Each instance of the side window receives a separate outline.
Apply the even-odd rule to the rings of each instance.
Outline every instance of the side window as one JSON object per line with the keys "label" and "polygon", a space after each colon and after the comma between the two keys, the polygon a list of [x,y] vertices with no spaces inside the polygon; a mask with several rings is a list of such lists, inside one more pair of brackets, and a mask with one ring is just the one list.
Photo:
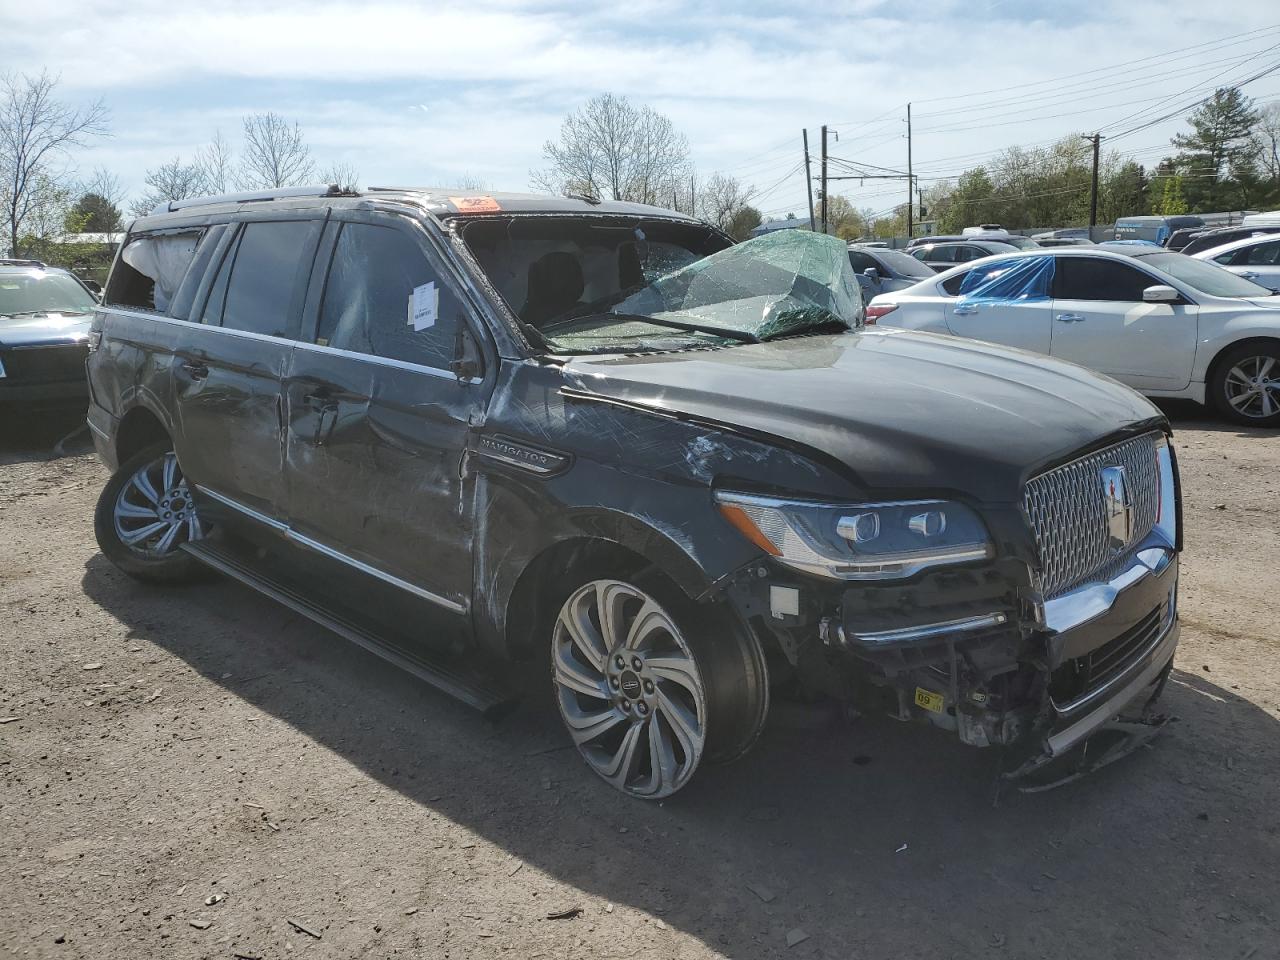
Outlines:
{"label": "side window", "polygon": [[269,221],[246,223],[233,249],[227,253],[205,308],[202,322],[221,325],[227,328],[280,337],[297,337],[300,329],[301,306],[321,224],[317,221]]}
{"label": "side window", "polygon": [[399,229],[362,223],[345,223],[339,235],[326,283],[316,340],[318,344],[447,370],[454,355],[460,303],[413,238]]}
{"label": "side window", "polygon": [[215,252],[227,229],[225,225],[218,224],[209,228],[201,238],[191,263],[181,284],[174,295],[169,312],[172,317],[185,320],[189,319],[195,296],[203,278],[209,269]]}
{"label": "side window", "polygon": [[960,273],[950,278],[942,283],[942,287],[950,296],[958,296],[962,286],[972,271]]}
{"label": "side window", "polygon": [[1280,262],[1280,240],[1257,244],[1247,250],[1247,259],[1243,262],[1247,265],[1254,266],[1273,266]]}
{"label": "side window", "polygon": [[130,237],[112,272],[104,298],[107,304],[167,313],[206,231],[202,229]]}
{"label": "side window", "polygon": [[987,251],[977,247],[971,246],[963,246],[956,249],[956,261],[961,263],[983,258],[989,255]]}
{"label": "side window", "polygon": [[922,248],[920,259],[930,263],[954,263],[956,259],[956,248],[948,246],[939,246],[931,248]]}
{"label": "side window", "polygon": [[1067,299],[1097,301],[1142,302],[1143,289],[1158,282],[1141,271],[1122,263],[1098,258],[1074,257],[1057,257],[1052,296],[1058,299]]}
{"label": "side window", "polygon": [[869,268],[880,269],[879,264],[869,255],[864,252],[858,251],[849,251],[848,255],[854,272],[860,274]]}

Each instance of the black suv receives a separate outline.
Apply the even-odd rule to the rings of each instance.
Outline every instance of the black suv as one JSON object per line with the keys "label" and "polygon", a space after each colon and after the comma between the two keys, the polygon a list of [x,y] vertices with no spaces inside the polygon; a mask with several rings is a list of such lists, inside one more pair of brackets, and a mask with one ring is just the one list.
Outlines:
{"label": "black suv", "polygon": [[97,305],[96,297],[80,279],[64,270],[34,260],[0,259],[0,410],[11,416],[17,408],[27,412],[38,409],[77,405],[83,407],[86,399],[85,363],[91,313]]}
{"label": "black suv", "polygon": [[867,327],[844,243],[812,232],[784,231],[738,245],[704,223],[658,208],[599,200],[403,189],[343,193],[335,189],[178,202],[132,224],[94,321],[89,422],[100,454],[113,471],[94,516],[101,550],[126,573],[155,582],[185,579],[202,563],[240,580],[476,706],[494,711],[550,685],[569,735],[590,768],[622,792],[659,799],[683,787],[701,763],[739,757],[760,734],[773,688],[814,692],[931,723],[976,746],[1004,745],[1008,777],[1039,770],[1103,728],[1148,732],[1147,708],[1168,675],[1177,638],[1178,483],[1166,420],[1136,392],[1074,365],[965,339]]}

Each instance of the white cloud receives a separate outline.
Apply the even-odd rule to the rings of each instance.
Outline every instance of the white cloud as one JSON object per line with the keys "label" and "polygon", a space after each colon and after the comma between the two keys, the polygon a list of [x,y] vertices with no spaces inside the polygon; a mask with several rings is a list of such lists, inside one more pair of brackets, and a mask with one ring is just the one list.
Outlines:
{"label": "white cloud", "polygon": [[[197,6],[154,0],[97,0],[43,5],[0,0],[0,62],[13,69],[60,71],[67,97],[103,96],[115,113],[115,137],[85,156],[85,166],[106,164],[137,185],[144,169],[179,153],[187,156],[218,127],[234,138],[242,115],[272,109],[300,121],[322,164],[340,159],[359,167],[366,182],[445,180],[470,172],[499,186],[520,188],[563,114],[594,93],[610,89],[667,112],[688,136],[701,170],[727,168],[762,188],[777,183],[799,159],[799,127],[831,123],[839,132],[838,152],[890,167],[905,164],[900,105],[911,99],[921,106],[916,141],[916,165],[941,171],[964,163],[950,158],[1067,134],[1137,110],[1107,105],[1172,93],[1215,72],[1213,55],[1203,57],[1203,70],[1130,92],[1121,85],[1012,117],[1018,123],[993,127],[992,111],[946,114],[959,103],[944,98],[986,90],[1022,92],[1021,85],[1107,66],[1266,24],[1275,14],[1269,0],[1237,2],[1228,25],[1213,10],[1191,0],[1054,0],[1044,3],[941,0],[925,8],[900,2],[819,0],[805,5],[651,0],[612,5],[563,0],[474,0],[466,4],[208,2]],[[794,174],[763,201],[764,207],[803,207],[804,179]],[[869,204],[892,205],[892,183],[861,188]],[[1173,72],[1158,60],[1134,80]],[[1160,143],[1169,133],[1159,128],[1134,146]],[[1054,116],[1072,109],[1090,111],[1077,117]],[[972,102],[1001,98],[997,91]]]}

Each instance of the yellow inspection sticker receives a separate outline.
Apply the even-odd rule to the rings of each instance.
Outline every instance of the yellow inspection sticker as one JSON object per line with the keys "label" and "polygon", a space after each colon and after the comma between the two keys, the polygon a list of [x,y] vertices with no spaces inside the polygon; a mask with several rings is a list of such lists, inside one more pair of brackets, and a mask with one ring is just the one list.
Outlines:
{"label": "yellow inspection sticker", "polygon": [[917,687],[915,693],[915,703],[919,706],[931,712],[940,713],[944,712],[945,699],[943,695],[927,690],[923,688]]}

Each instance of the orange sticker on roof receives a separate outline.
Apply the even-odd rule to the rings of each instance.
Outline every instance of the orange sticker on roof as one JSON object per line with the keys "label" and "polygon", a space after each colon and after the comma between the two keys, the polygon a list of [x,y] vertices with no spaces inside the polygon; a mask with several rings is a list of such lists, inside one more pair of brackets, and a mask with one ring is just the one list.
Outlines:
{"label": "orange sticker on roof", "polygon": [[483,213],[498,212],[502,209],[494,198],[487,196],[475,196],[471,197],[448,197],[460,213]]}

